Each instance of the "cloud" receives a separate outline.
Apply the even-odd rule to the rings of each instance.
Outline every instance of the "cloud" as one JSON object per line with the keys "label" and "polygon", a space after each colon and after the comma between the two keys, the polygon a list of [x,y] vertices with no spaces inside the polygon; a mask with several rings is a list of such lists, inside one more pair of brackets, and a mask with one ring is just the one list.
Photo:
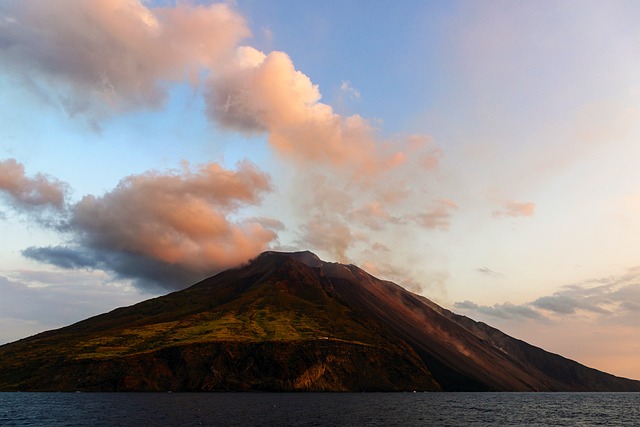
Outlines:
{"label": "cloud", "polygon": [[415,293],[423,293],[426,287],[434,287],[438,285],[438,279],[432,272],[428,278],[423,274],[420,279],[416,279],[414,272],[409,269],[400,267],[391,263],[380,261],[365,261],[362,266],[364,270],[380,279],[392,281]]}
{"label": "cloud", "polygon": [[423,134],[413,134],[407,136],[404,145],[406,146],[405,151],[413,158],[417,159],[416,167],[420,170],[434,171],[440,166],[440,162],[444,154],[442,149],[436,145],[431,137]]}
{"label": "cloud", "polygon": [[491,213],[493,217],[529,217],[533,216],[535,212],[536,204],[532,202],[524,202],[508,201],[504,203],[502,210],[495,210]]}
{"label": "cloud", "polygon": [[390,224],[401,224],[405,223],[402,219],[389,213],[382,203],[375,201],[367,204],[351,212],[349,216],[350,220],[356,223],[361,224],[374,231],[380,231]]}
{"label": "cloud", "polygon": [[22,251],[22,255],[28,258],[41,262],[48,263],[66,269],[81,269],[96,268],[101,260],[91,251],[87,251],[81,247],[57,246],[53,247],[29,247]]}
{"label": "cloud", "polygon": [[539,297],[533,301],[521,304],[513,304],[508,302],[491,306],[483,306],[469,301],[457,302],[453,305],[461,310],[483,314],[504,319],[528,318],[542,320],[563,319],[580,315],[615,323],[636,324],[640,321],[640,272],[631,268],[627,274],[597,279],[578,284],[565,286],[551,295]]}
{"label": "cloud", "polygon": [[526,305],[516,305],[508,302],[491,306],[482,306],[467,300],[462,302],[456,302],[453,306],[457,309],[485,314],[494,317],[505,319],[528,319],[543,320],[544,316],[534,309]]}
{"label": "cloud", "polygon": [[451,217],[458,208],[455,202],[448,200],[442,200],[437,203],[437,206],[429,209],[424,212],[414,216],[413,218],[417,224],[426,229],[435,229],[446,230],[449,228],[451,221]]}
{"label": "cloud", "polygon": [[[206,117],[220,127],[249,134],[264,134],[276,159],[293,177],[287,188],[277,189],[290,200],[300,243],[346,259],[347,252],[369,242],[370,231],[385,231],[387,224],[419,223],[425,232],[448,229],[456,204],[445,199],[433,206],[424,201],[431,175],[436,174],[443,154],[430,137],[416,134],[382,137],[376,120],[338,113],[323,101],[318,85],[296,67],[287,53],[277,51],[264,53],[252,47],[240,45],[250,34],[245,21],[228,2],[204,6],[177,1],[174,7],[152,7],[140,0],[61,0],[53,4],[27,0],[0,6],[0,70],[28,81],[32,89],[73,115],[78,113],[92,119],[136,109],[162,107],[170,84],[187,81],[197,87],[202,83]],[[72,207],[66,229],[71,237],[67,245],[26,249],[24,255],[61,266],[100,265],[119,274],[132,274],[138,279],[156,281],[155,269],[177,278],[188,272],[196,274],[230,265],[277,240],[278,225],[259,219],[237,220],[240,207],[257,203],[257,199],[245,200],[237,193],[226,202],[219,187],[212,190],[218,198],[177,190],[178,176],[144,175],[125,178],[116,189],[100,197],[88,196]],[[356,97],[360,93],[344,80],[340,92]],[[172,203],[178,199],[181,208],[179,216]]]}
{"label": "cloud", "polygon": [[[640,272],[631,268],[628,272],[615,276],[600,278],[562,287],[559,291],[523,304],[504,303],[491,306],[480,305],[470,301],[457,302],[454,306],[455,310],[498,327],[510,335],[523,338],[528,342],[591,366],[631,378],[638,378],[637,363],[638,349],[637,338],[640,333]],[[608,354],[600,350],[616,348],[615,355]]]}
{"label": "cloud", "polygon": [[271,146],[281,155],[288,159],[306,165],[328,165],[338,169],[349,169],[357,179],[362,179],[397,166],[403,162],[403,156],[398,151],[387,150],[380,144],[376,144],[375,130],[369,121],[357,115],[343,116],[335,113],[332,107],[320,102],[321,96],[318,86],[313,84],[308,76],[297,70],[287,54],[276,51],[266,54],[250,47],[240,47],[234,63],[210,81],[209,94],[206,98],[208,117],[225,127],[250,133],[266,132]]}
{"label": "cloud", "polygon": [[194,84],[201,69],[209,69],[223,61],[235,48],[239,41],[250,34],[243,18],[226,3],[198,6],[183,2],[169,8],[149,8],[139,0],[59,0],[55,2],[44,2],[36,0],[22,0],[18,2],[3,2],[0,8],[0,16],[4,16],[0,29],[0,68],[17,77],[24,76],[32,80],[38,89],[46,93],[53,93],[58,102],[72,115],[94,109],[102,110],[105,103],[111,109],[123,109],[161,106],[166,96],[162,83],[168,81],[181,81],[187,76]]}
{"label": "cloud", "polygon": [[298,242],[303,247],[309,247],[313,250],[321,250],[331,254],[340,262],[347,262],[346,252],[353,244],[357,237],[352,234],[351,227],[345,222],[337,218],[318,215],[312,218],[301,226],[301,233]]}
{"label": "cloud", "polygon": [[26,176],[24,166],[13,159],[8,159],[0,162],[0,195],[3,194],[15,208],[20,209],[52,208],[56,210],[62,210],[65,206],[65,198],[68,191],[68,185],[54,178],[49,177],[40,173],[31,178]]}
{"label": "cloud", "polygon": [[340,90],[342,94],[346,95],[348,98],[353,99],[357,99],[361,97],[360,91],[353,87],[349,81],[343,81],[340,86]]}
{"label": "cloud", "polygon": [[123,278],[133,278],[143,287],[158,286],[173,289],[185,287],[193,281],[246,261],[268,248],[269,244],[277,238],[276,230],[283,226],[279,221],[263,218],[232,221],[230,217],[242,208],[259,203],[262,194],[271,191],[270,178],[249,162],[238,163],[237,170],[227,170],[215,163],[205,164],[194,168],[185,163],[182,171],[154,172],[124,178],[115,189],[99,197],[91,195],[84,197],[72,207],[64,228],[71,236],[71,244],[53,247],[29,248],[22,252],[28,258],[66,268],[90,268],[108,270]]}
{"label": "cloud", "polygon": [[504,275],[498,272],[496,272],[486,267],[483,267],[476,269],[476,271],[483,275],[496,278],[504,277]]}
{"label": "cloud", "polygon": [[224,268],[235,266],[236,264],[220,266],[216,269],[216,261],[212,261],[211,269],[205,273],[193,269],[181,264],[164,262],[148,256],[106,248],[95,248],[79,244],[71,246],[31,247],[26,249],[21,253],[26,257],[36,261],[62,268],[100,270],[112,273],[119,279],[132,280],[134,285],[142,290],[157,291],[163,289],[173,290],[182,289]]}
{"label": "cloud", "polygon": [[589,303],[584,291],[581,295],[572,296],[573,292],[563,291],[550,296],[541,297],[532,302],[531,305],[544,310],[558,314],[573,314],[577,312],[575,311],[582,310],[603,314],[607,314],[610,312],[602,308],[598,305]]}
{"label": "cloud", "polygon": [[[369,242],[368,234],[385,230],[389,224],[401,225],[411,222],[420,224],[424,230],[447,230],[451,222],[452,212],[458,208],[452,200],[443,199],[434,206],[425,206],[423,194],[429,182],[428,176],[437,172],[443,154],[430,137],[418,134],[382,138],[373,122],[358,115],[341,115],[323,101],[319,88],[307,75],[296,69],[290,57],[284,52],[265,53],[248,46],[238,47],[235,60],[215,73],[207,83],[206,102],[208,118],[223,127],[250,134],[266,134],[268,143],[287,168],[294,170],[294,182],[289,189],[299,225],[298,243],[304,247],[324,251],[344,261],[349,251]],[[344,83],[342,90],[350,91],[351,86]]]}
{"label": "cloud", "polygon": [[22,270],[7,272],[7,276],[0,276],[0,316],[3,327],[0,331],[0,344],[34,334],[43,330],[64,326],[118,306],[130,305],[146,298],[132,288],[111,280],[107,274],[102,272],[70,271],[42,272]]}

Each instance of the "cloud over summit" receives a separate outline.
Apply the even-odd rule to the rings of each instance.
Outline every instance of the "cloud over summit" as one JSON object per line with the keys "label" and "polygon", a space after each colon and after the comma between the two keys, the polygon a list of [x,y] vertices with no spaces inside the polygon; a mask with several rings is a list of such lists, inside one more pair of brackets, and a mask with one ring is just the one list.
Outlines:
{"label": "cloud over summit", "polygon": [[234,171],[226,169],[215,163],[192,167],[186,164],[181,171],[153,172],[125,177],[115,189],[101,196],[87,195],[71,206],[69,214],[63,213],[59,229],[70,239],[68,244],[51,247],[31,247],[22,252],[29,258],[67,268],[105,269],[123,278],[132,278],[145,287],[181,288],[198,279],[246,261],[268,248],[277,237],[276,231],[282,224],[269,218],[234,220],[230,218],[244,208],[260,203],[262,195],[271,191],[270,178],[251,163],[241,162]]}

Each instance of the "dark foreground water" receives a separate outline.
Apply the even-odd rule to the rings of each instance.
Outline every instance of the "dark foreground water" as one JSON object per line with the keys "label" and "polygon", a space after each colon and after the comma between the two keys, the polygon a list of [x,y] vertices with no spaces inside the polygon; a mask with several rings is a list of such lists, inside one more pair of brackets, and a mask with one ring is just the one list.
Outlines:
{"label": "dark foreground water", "polygon": [[0,393],[0,426],[260,426],[342,426],[409,426],[413,425],[432,426],[640,426],[640,393],[356,393],[286,393],[280,394],[258,393]]}

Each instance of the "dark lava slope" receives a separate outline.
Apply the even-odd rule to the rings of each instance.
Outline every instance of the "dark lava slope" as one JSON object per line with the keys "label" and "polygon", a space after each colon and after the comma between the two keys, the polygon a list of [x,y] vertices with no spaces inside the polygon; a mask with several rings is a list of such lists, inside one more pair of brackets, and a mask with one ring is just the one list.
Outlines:
{"label": "dark lava slope", "polygon": [[640,391],[640,382],[616,377],[584,366],[510,337],[495,329],[449,311],[390,282],[379,280],[355,266],[324,262],[309,252],[286,253],[266,252],[244,266],[223,272],[184,290],[100,315],[61,329],[46,332],[0,347],[0,390],[174,391],[253,390],[276,391],[395,391],[408,390],[601,391]]}

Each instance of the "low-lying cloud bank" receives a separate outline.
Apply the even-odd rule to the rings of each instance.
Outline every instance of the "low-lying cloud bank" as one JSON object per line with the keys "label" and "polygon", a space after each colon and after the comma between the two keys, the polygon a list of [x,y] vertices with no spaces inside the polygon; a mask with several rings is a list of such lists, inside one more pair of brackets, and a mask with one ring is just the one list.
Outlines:
{"label": "low-lying cloud bank", "polygon": [[546,321],[551,321],[570,316],[580,316],[591,319],[606,319],[610,322],[632,325],[640,325],[640,268],[633,268],[623,275],[603,278],[578,284],[568,285],[551,295],[540,297],[531,302],[520,304],[505,303],[488,306],[479,305],[470,301],[458,302],[454,304],[455,308],[467,313],[478,313],[497,318],[518,320],[531,319]]}

